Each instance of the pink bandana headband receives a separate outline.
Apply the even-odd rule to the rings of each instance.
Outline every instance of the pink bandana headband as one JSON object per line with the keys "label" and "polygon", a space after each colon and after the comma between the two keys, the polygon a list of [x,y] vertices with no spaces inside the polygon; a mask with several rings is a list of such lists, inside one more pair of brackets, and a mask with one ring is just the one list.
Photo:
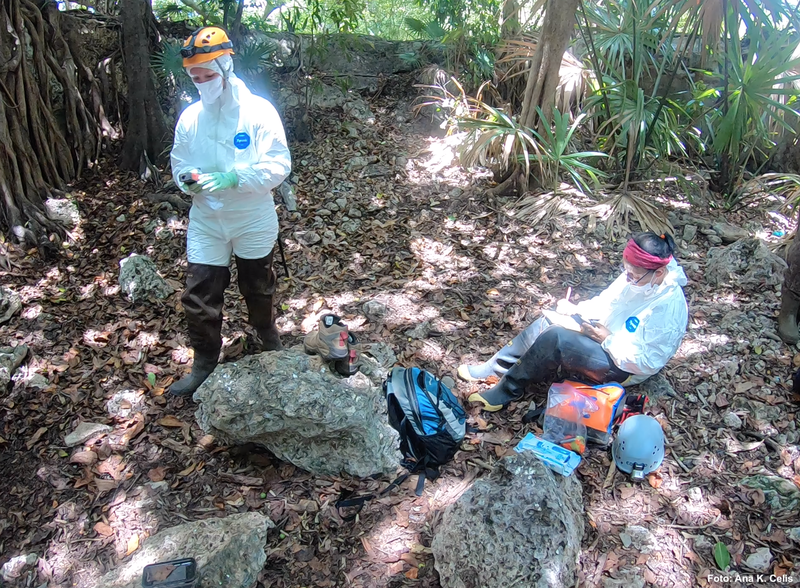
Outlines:
{"label": "pink bandana headband", "polygon": [[661,258],[645,251],[635,243],[634,239],[630,239],[627,244],[623,252],[623,259],[635,266],[650,270],[655,270],[665,266],[673,259],[671,255],[667,258]]}

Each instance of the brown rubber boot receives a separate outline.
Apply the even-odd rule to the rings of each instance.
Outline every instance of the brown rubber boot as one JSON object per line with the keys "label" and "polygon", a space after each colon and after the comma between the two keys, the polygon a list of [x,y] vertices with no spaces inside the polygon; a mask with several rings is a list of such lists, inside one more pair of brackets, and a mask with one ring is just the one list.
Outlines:
{"label": "brown rubber boot", "polygon": [[276,276],[272,265],[273,261],[273,251],[268,256],[259,259],[249,260],[236,256],[239,288],[247,304],[249,323],[254,327],[260,338],[262,351],[268,351],[279,350],[283,348],[278,330],[275,324],[274,297],[276,290]]}
{"label": "brown rubber boot", "polygon": [[230,272],[228,267],[189,263],[186,280],[186,287],[181,297],[186,316],[189,338],[194,351],[195,357],[191,373],[171,386],[169,392],[177,396],[191,396],[213,371],[217,364],[221,347],[222,310],[225,290],[230,282]]}
{"label": "brown rubber boot", "polygon": [[214,370],[218,362],[218,357],[205,357],[196,355],[194,361],[192,368],[191,373],[169,387],[169,392],[171,395],[184,397],[191,396],[208,377]]}

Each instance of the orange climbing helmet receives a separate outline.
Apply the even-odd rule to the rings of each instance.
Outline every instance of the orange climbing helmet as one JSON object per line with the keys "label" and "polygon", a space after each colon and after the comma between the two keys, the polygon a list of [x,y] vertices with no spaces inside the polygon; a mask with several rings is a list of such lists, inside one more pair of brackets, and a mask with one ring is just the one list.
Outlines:
{"label": "orange climbing helmet", "polygon": [[214,26],[203,27],[194,32],[184,43],[181,52],[184,68],[202,64],[213,60],[225,54],[230,55],[234,55],[233,46],[226,31],[220,27]]}

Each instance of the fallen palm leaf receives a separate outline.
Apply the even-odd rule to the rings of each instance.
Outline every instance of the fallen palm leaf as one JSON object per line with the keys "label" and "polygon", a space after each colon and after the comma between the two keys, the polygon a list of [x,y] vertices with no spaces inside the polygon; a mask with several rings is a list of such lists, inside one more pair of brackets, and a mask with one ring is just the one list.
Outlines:
{"label": "fallen palm leaf", "polygon": [[675,234],[674,228],[664,213],[654,204],[632,193],[619,193],[608,201],[589,209],[589,213],[595,213],[606,222],[608,233],[613,240],[630,232],[629,224],[632,216],[644,231],[651,231],[657,234]]}
{"label": "fallen palm leaf", "polygon": [[540,194],[528,194],[518,201],[512,208],[510,212],[516,218],[527,223],[532,227],[548,222],[564,211],[566,202],[563,196],[552,192]]}

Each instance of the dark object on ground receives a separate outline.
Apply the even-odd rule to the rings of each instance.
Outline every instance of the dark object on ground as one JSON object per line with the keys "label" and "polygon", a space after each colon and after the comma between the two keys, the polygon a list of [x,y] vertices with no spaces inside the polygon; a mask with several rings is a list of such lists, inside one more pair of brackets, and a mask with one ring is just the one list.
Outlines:
{"label": "dark object on ground", "polygon": [[175,560],[147,565],[143,570],[142,585],[145,588],[195,588],[199,585],[196,573],[197,569],[196,561],[192,558],[184,558],[186,559]]}

